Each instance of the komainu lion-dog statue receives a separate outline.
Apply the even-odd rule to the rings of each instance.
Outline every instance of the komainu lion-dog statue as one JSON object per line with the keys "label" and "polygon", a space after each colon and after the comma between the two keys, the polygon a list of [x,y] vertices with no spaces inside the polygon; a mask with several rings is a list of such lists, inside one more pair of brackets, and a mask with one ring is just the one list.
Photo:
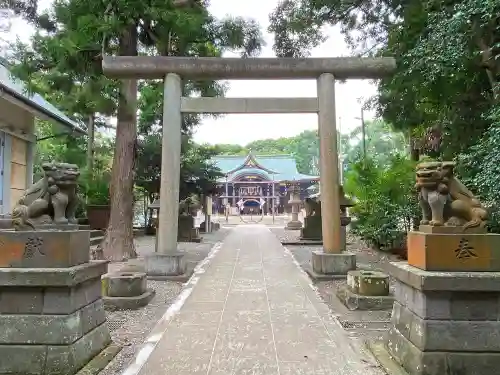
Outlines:
{"label": "komainu lion-dog statue", "polygon": [[309,198],[305,198],[304,202],[305,214],[306,217],[315,216],[321,216],[321,203],[319,199],[318,198],[314,198],[308,197]]}
{"label": "komainu lion-dog statue", "polygon": [[75,216],[78,203],[77,188],[78,178],[80,174],[78,166],[73,164],[52,162],[41,165],[45,176],[29,188],[19,200],[14,208],[12,213],[13,225],[16,230],[33,230],[42,225],[48,225],[53,224],[57,225],[72,224],[78,224],[77,220]]}
{"label": "komainu lion-dog statue", "polygon": [[459,179],[454,176],[455,162],[424,162],[417,165],[416,170],[416,188],[418,192],[418,198],[423,213],[423,217],[420,224],[424,225],[439,226],[461,226],[464,232],[472,228],[479,228],[484,229],[487,217],[487,211],[476,197],[466,187]]}

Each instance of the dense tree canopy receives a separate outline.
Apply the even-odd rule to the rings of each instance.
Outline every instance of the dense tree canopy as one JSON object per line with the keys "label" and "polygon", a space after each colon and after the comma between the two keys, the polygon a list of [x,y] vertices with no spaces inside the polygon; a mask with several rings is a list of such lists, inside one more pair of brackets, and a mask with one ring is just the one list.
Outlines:
{"label": "dense tree canopy", "polygon": [[[216,19],[207,11],[207,1],[149,1],[121,0],[109,3],[92,0],[56,0],[46,13],[38,14],[36,10],[36,1],[6,3],[12,10],[36,25],[38,29],[28,45],[14,45],[11,59],[18,64],[14,71],[17,75],[30,83],[31,88],[40,92],[71,115],[89,124],[93,121],[110,116],[117,116],[115,149],[110,183],[111,201],[111,214],[110,223],[103,246],[105,255],[112,260],[134,255],[132,236],[133,194],[136,157],[141,147],[161,131],[162,97],[161,83],[156,81],[141,83],[139,89],[136,80],[117,81],[106,78],[102,73],[101,62],[103,54],[133,56],[139,54],[185,56],[219,56],[227,49],[240,51],[244,57],[259,52],[262,40],[258,26],[254,21],[237,18]],[[185,81],[184,86],[184,95],[199,93],[207,95],[219,95],[223,93],[224,86],[211,82],[195,82]],[[183,132],[188,139],[192,128],[199,120],[195,117],[185,117]],[[192,148],[184,147],[185,157],[193,159]],[[140,112],[140,133],[137,132],[137,108]],[[201,158],[208,157],[206,152],[195,153]],[[193,177],[190,173],[183,173],[190,179],[192,185]],[[145,94],[138,98],[138,89]]]}

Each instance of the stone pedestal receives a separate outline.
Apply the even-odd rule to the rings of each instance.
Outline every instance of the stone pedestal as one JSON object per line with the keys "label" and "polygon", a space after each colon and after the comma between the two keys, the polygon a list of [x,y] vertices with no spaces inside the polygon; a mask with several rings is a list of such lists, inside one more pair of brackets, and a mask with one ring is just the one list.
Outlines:
{"label": "stone pedestal", "polygon": [[1,231],[0,236],[2,247],[0,254],[0,357],[0,374],[74,374],[110,344],[111,340],[106,320],[101,294],[101,275],[106,274],[107,261],[89,261],[89,242],[90,236],[88,231],[54,231],[10,232]]}
{"label": "stone pedestal", "polygon": [[349,271],[347,275],[347,285],[337,289],[337,297],[351,310],[386,310],[392,308],[394,299],[389,294],[389,276],[383,272],[362,270]]}
{"label": "stone pedestal", "polygon": [[500,272],[443,272],[425,271],[409,265],[405,262],[396,262],[389,265],[389,272],[396,282],[395,300],[392,318],[392,325],[385,343],[385,350],[411,375],[419,375],[496,374],[500,366]]}
{"label": "stone pedestal", "polygon": [[408,233],[407,241],[408,255],[408,264],[418,268],[430,271],[500,271],[500,234],[473,233],[460,233],[461,227],[445,227],[447,226],[436,227],[421,225],[418,231],[413,231]]}
{"label": "stone pedestal", "polygon": [[[316,215],[314,216],[309,216],[304,218],[304,226],[301,230],[300,240],[322,241],[322,217]],[[343,252],[346,248],[346,227],[351,222],[351,217],[341,216],[341,226],[340,231],[342,250]]]}
{"label": "stone pedestal", "polygon": [[340,253],[334,254],[321,251],[312,251],[312,271],[311,276],[316,279],[345,278],[348,272],[356,269],[356,258],[355,254],[347,253]]}
{"label": "stone pedestal", "polygon": [[178,221],[178,242],[201,242],[201,238],[199,235],[199,229],[195,227],[194,217],[190,215],[180,215]]}
{"label": "stone pedestal", "polygon": [[185,253],[183,252],[176,252],[174,253],[168,253],[164,254],[158,253],[147,255],[145,258],[145,267],[148,277],[152,279],[175,279],[179,277],[184,277],[186,270],[186,266],[184,257]]}
{"label": "stone pedestal", "polygon": [[155,291],[152,289],[147,289],[147,280],[146,273],[140,272],[121,271],[119,272],[104,275],[102,279],[103,287],[103,299],[105,308],[109,310],[118,310],[137,309],[148,304],[155,295]]}

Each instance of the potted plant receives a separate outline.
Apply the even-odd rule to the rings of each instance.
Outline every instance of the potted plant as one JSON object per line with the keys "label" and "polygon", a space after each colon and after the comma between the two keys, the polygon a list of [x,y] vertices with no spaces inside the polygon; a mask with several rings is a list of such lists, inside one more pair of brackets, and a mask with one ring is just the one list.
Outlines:
{"label": "potted plant", "polygon": [[106,230],[108,225],[110,214],[110,192],[109,194],[110,177],[108,173],[102,173],[91,178],[90,177],[84,187],[87,204],[86,207],[88,222],[90,229]]}

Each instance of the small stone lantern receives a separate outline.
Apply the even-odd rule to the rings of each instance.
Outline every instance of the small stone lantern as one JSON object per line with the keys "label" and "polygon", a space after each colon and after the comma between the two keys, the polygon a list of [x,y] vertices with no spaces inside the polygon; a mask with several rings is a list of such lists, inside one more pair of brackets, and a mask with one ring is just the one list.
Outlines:
{"label": "small stone lantern", "polygon": [[346,228],[351,222],[351,217],[347,216],[347,208],[355,206],[354,204],[349,198],[345,197],[345,193],[341,184],[339,187],[339,192],[340,200],[339,198],[341,225],[341,238],[342,250],[346,250]]}
{"label": "small stone lantern", "polygon": [[[304,227],[301,231],[301,240],[322,241],[322,225],[320,201],[321,195],[318,193],[308,197],[316,205],[318,205],[316,212],[312,212],[312,216],[307,216],[304,221]],[[339,199],[341,226],[341,239],[342,251],[345,250],[346,244],[346,227],[351,223],[351,218],[347,216],[347,208],[354,206],[354,203],[346,197],[342,186],[340,184],[339,189]]]}
{"label": "small stone lantern", "polygon": [[300,204],[302,203],[300,197],[300,187],[296,183],[292,183],[287,191],[290,191],[290,200],[287,202],[291,205],[292,211],[292,216],[291,221],[288,222],[285,229],[294,230],[300,230],[302,227],[302,223],[298,217]]}
{"label": "small stone lantern", "polygon": [[[155,235],[158,224],[159,216],[160,200],[157,198],[147,207],[148,213],[149,218],[148,223],[145,229],[145,234],[150,235]],[[156,213],[156,219],[153,219],[153,213]]]}

